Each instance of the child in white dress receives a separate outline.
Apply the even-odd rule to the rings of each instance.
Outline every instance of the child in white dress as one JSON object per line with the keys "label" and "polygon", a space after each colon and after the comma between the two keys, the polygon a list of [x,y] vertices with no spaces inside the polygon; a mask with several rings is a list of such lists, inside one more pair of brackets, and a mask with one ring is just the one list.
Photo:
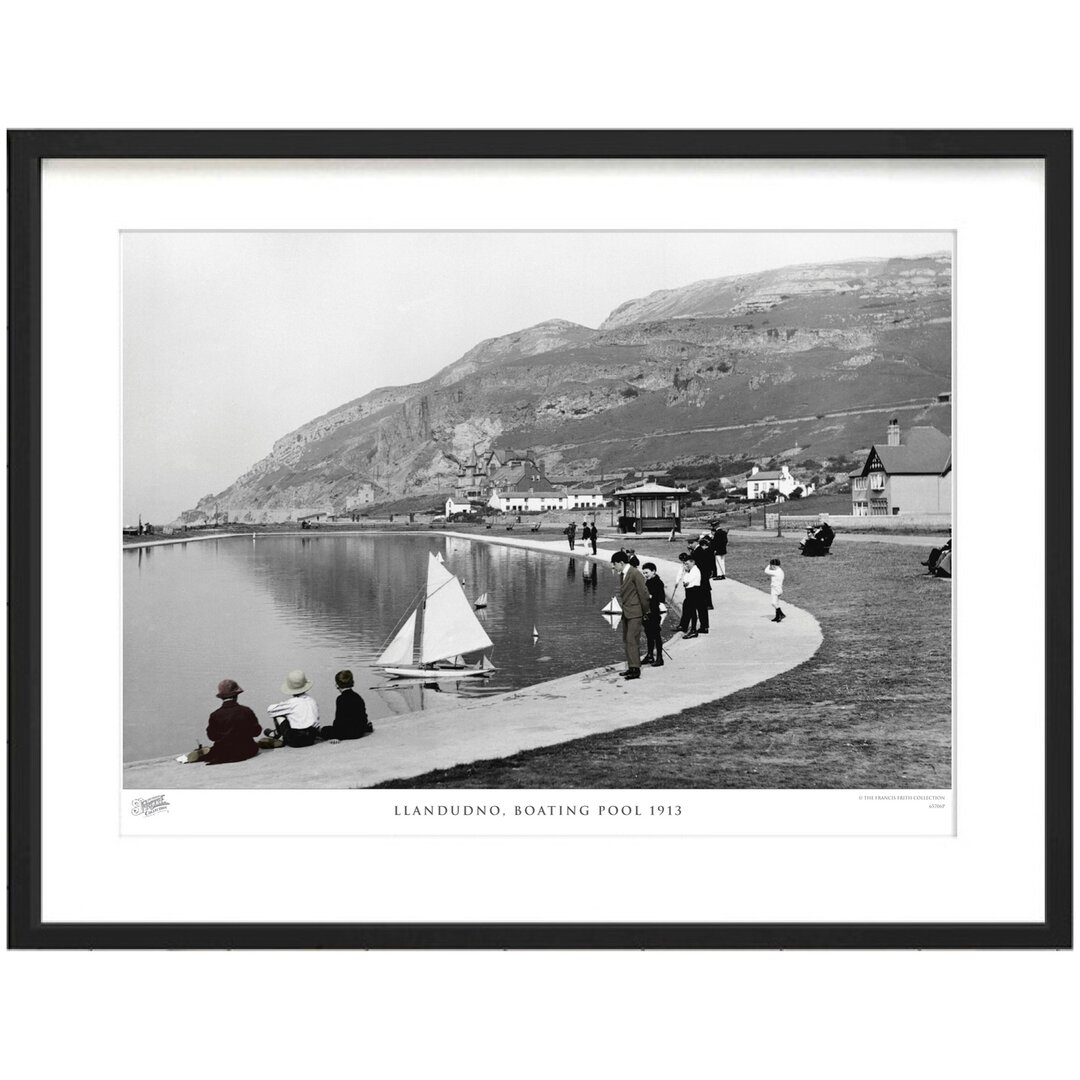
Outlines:
{"label": "child in white dress", "polygon": [[779,558],[773,558],[764,571],[771,579],[771,598],[775,611],[774,617],[771,621],[779,623],[786,617],[780,607],[780,600],[783,590],[784,572]]}

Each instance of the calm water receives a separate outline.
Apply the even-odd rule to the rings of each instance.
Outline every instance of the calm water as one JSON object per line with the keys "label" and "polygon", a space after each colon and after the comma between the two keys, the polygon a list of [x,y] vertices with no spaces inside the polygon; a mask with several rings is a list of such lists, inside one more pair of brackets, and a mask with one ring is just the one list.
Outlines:
{"label": "calm water", "polygon": [[[498,693],[621,660],[621,645],[609,619],[600,613],[615,591],[616,578],[608,568],[582,560],[438,536],[381,534],[344,536],[235,538],[127,551],[124,555],[124,759],[129,761],[181,753],[205,738],[206,719],[217,704],[214,694],[219,679],[233,677],[246,689],[241,699],[265,721],[266,706],[285,697],[280,688],[289,669],[302,668],[310,678],[323,721],[332,721],[335,697],[333,672],[348,667],[376,725],[393,723],[396,715]],[[440,551],[450,572],[461,578],[470,601],[487,590],[490,604],[480,616],[495,646],[492,658],[498,670],[489,678],[421,685],[387,680],[370,667],[425,582],[428,553]]]}

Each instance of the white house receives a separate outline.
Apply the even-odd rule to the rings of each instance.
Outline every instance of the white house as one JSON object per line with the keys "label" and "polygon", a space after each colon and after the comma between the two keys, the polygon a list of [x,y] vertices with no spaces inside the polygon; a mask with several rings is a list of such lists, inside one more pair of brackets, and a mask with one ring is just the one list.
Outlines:
{"label": "white house", "polygon": [[545,488],[538,490],[534,488],[529,490],[508,490],[501,494],[498,489],[494,489],[488,501],[489,506],[499,512],[559,510],[566,509],[573,505],[565,491],[558,491]]}
{"label": "white house", "polygon": [[763,498],[767,492],[776,490],[780,496],[787,498],[796,487],[800,486],[799,482],[791,474],[787,465],[783,465],[779,470],[762,471],[757,465],[753,467],[750,475],[747,479],[747,500],[754,500]]}
{"label": "white house", "polygon": [[598,487],[569,488],[552,484],[534,463],[521,460],[513,460],[506,465],[525,465],[529,466],[507,477],[506,482],[493,485],[487,505],[499,512],[536,512],[550,510],[592,509],[606,505],[605,496]]}
{"label": "white house", "polygon": [[607,504],[607,499],[598,487],[588,488],[568,488],[566,492],[569,499],[568,509],[589,509],[601,507]]}
{"label": "white house", "polygon": [[450,495],[446,500],[444,509],[445,517],[450,518],[453,514],[462,513],[467,513],[472,511],[473,507],[471,503],[467,501],[456,501],[454,495]]}

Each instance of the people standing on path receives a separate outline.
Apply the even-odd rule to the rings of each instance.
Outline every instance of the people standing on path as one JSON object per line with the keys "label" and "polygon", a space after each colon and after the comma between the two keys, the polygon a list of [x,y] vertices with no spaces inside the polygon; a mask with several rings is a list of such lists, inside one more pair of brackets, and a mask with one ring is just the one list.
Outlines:
{"label": "people standing on path", "polygon": [[784,571],[781,567],[781,560],[774,557],[764,571],[771,579],[770,593],[772,602],[775,610],[774,617],[771,621],[779,623],[786,617],[780,607],[780,598],[783,592]]}
{"label": "people standing on path", "polygon": [[709,633],[709,611],[713,606],[711,591],[711,577],[714,564],[714,560],[711,550],[709,533],[705,533],[700,536],[692,548],[690,554],[700,573],[700,593],[698,610],[699,614],[699,633],[704,634]]}
{"label": "people standing on path", "polygon": [[574,550],[575,546],[576,528],[576,523],[572,522],[564,529],[564,533],[567,537],[570,550]]}
{"label": "people standing on path", "polygon": [[368,718],[364,701],[354,690],[354,679],[351,670],[341,670],[334,675],[335,684],[339,692],[335,708],[335,715],[333,723],[322,727],[319,733],[321,739],[351,740],[358,739],[372,733],[374,729]]}
{"label": "people standing on path", "polygon": [[261,734],[261,726],[255,713],[249,708],[237,702],[238,695],[245,692],[234,679],[224,679],[218,684],[216,696],[222,701],[220,707],[210,714],[206,731],[207,737],[213,744],[208,753],[200,759],[204,764],[217,764],[244,761],[256,755],[260,749],[254,740]]}
{"label": "people standing on path", "polygon": [[664,583],[657,573],[656,564],[647,561],[641,568],[649,594],[649,613],[644,622],[646,641],[646,653],[641,663],[659,667],[664,665],[663,646],[661,636],[662,606],[665,602],[666,596]]}
{"label": "people standing on path", "polygon": [[728,538],[728,531],[720,526],[715,526],[713,536],[713,551],[715,563],[715,580],[726,580],[726,558]]}
{"label": "people standing on path", "polygon": [[589,539],[591,546],[591,553],[596,556],[597,548],[597,530],[595,520],[591,526]]}
{"label": "people standing on path", "polygon": [[649,591],[641,571],[630,565],[624,552],[618,551],[611,558],[612,567],[621,575],[619,598],[622,611],[620,625],[627,661],[627,670],[622,673],[624,678],[631,680],[640,678],[641,669],[640,639],[643,622],[650,612]]}
{"label": "people standing on path", "polygon": [[688,552],[683,552],[678,556],[683,569],[674,588],[681,584],[684,592],[683,609],[679,627],[684,639],[696,638],[698,634],[698,622],[700,602],[700,572]]}
{"label": "people standing on path", "polygon": [[[283,692],[291,695],[288,699],[270,706],[266,709],[274,718],[277,736],[283,740],[286,747],[301,748],[313,745],[319,733],[319,715],[317,703],[307,692],[313,685],[302,670],[296,668],[288,674],[281,688]],[[268,729],[267,735],[274,734]]]}

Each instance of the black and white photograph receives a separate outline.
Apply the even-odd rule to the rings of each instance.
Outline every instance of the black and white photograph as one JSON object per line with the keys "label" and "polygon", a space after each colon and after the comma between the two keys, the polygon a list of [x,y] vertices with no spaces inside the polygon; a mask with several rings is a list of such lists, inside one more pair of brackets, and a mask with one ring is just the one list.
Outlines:
{"label": "black and white photograph", "polygon": [[942,231],[184,231],[127,231],[121,236],[123,483],[123,785],[125,789],[426,789],[399,802],[408,815],[463,789],[679,790],[874,790],[948,793],[953,785],[953,490],[954,234]]}
{"label": "black and white photograph", "polygon": [[[1037,1],[1006,19],[958,5],[491,4],[133,5],[9,5],[0,78],[8,137],[8,914],[3,993],[12,1075],[150,1077],[432,1076],[866,1078],[1055,1076],[1075,1054],[1073,643],[1073,153],[1076,48],[1062,6]],[[424,816],[425,809],[495,807],[504,817]]]}

